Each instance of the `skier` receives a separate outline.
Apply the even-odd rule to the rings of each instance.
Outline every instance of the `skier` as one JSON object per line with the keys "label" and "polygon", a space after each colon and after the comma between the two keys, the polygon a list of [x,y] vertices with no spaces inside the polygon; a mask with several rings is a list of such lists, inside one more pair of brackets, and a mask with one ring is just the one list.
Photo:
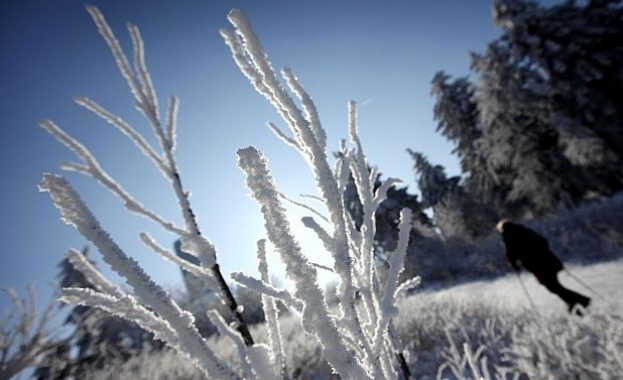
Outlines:
{"label": "skier", "polygon": [[532,230],[521,225],[507,220],[501,220],[496,226],[497,231],[501,234],[506,248],[506,254],[508,263],[515,271],[519,271],[521,267],[534,274],[538,281],[550,291],[560,297],[568,306],[569,312],[575,311],[581,315],[581,311],[575,309],[577,304],[585,308],[590,304],[590,298],[563,287],[560,283],[557,277],[558,273],[565,268],[559,259],[553,254],[549,248],[547,239]]}

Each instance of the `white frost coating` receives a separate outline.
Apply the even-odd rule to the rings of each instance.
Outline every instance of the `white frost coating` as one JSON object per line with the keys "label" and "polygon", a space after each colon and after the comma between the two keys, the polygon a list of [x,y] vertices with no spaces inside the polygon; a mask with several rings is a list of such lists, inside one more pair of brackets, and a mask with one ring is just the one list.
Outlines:
{"label": "white frost coating", "polygon": [[[262,94],[274,107],[291,129],[298,144],[312,170],[321,196],[327,207],[334,235],[335,247],[333,254],[335,270],[340,275],[339,297],[343,301],[340,305],[346,318],[352,319],[350,326],[351,332],[360,339],[364,339],[356,321],[357,313],[354,304],[356,290],[354,286],[352,260],[349,253],[348,230],[344,216],[345,212],[342,195],[328,162],[327,152],[322,146],[310,125],[310,121],[305,119],[302,112],[285,90],[277,78],[259,40],[253,31],[249,22],[241,11],[235,9],[230,11],[228,19],[235,28],[235,33],[222,30],[221,34],[230,48],[234,59],[241,70],[258,92]],[[311,109],[315,107],[310,99],[305,99],[304,109]]]}
{"label": "white frost coating", "polygon": [[247,348],[247,357],[256,374],[258,379],[265,380],[272,380],[284,377],[276,372],[274,367],[271,365],[272,361],[270,355],[269,347],[263,344],[256,344]]}
{"label": "white frost coating", "polygon": [[216,264],[216,251],[214,245],[201,235],[193,233],[181,235],[181,250],[199,258],[203,267],[210,268]]}
{"label": "white frost coating", "polygon": [[357,116],[358,109],[357,108],[357,103],[352,100],[348,102],[348,116],[349,136],[352,142],[358,141],[357,132],[358,127]]}
{"label": "white frost coating", "polygon": [[130,211],[154,221],[159,224],[165,229],[174,233],[181,234],[185,231],[177,227],[172,223],[165,220],[155,213],[147,209],[133,197],[106,172],[102,168],[90,151],[75,139],[64,131],[53,122],[49,120],[43,120],[38,124],[44,129],[73,152],[83,161],[84,166],[78,164],[66,165],[65,168],[75,168],[83,174],[89,175],[95,179],[104,187],[108,189],[122,200],[126,208]]}
{"label": "white frost coating", "polygon": [[173,348],[179,350],[180,348],[180,343],[176,332],[172,330],[169,324],[152,312],[137,303],[131,295],[115,296],[97,292],[87,288],[63,288],[61,296],[59,300],[66,303],[76,305],[82,305],[99,308],[107,312],[125,319],[136,323],[144,329],[153,333],[155,338],[164,342]]}
{"label": "white frost coating", "polygon": [[169,107],[167,115],[167,120],[166,139],[169,145],[168,150],[174,153],[176,146],[175,147],[176,140],[177,116],[179,106],[179,100],[175,95],[170,97]]}
{"label": "white frost coating", "polygon": [[399,281],[399,276],[404,267],[404,259],[406,256],[411,230],[411,226],[412,210],[405,208],[401,210],[399,229],[399,237],[396,249],[391,255],[389,259],[390,268],[387,279],[381,305],[385,314],[391,315],[398,310],[393,310],[394,298],[395,291]]}
{"label": "white frost coating", "polygon": [[[364,318],[372,327],[381,317],[379,286],[373,259],[374,217],[374,199],[381,200],[373,195],[372,184],[376,176],[376,171],[369,172],[357,135],[356,126],[356,110],[354,102],[350,105],[350,134],[357,147],[357,154],[350,152],[347,165],[338,163],[335,177],[329,166],[322,136],[314,130],[313,124],[321,128],[319,123],[311,122],[315,115],[315,108],[311,99],[299,85],[292,73],[285,69],[283,74],[291,89],[299,96],[304,112],[296,106],[277,78],[260,43],[242,12],[233,9],[228,18],[235,28],[235,32],[220,31],[230,48],[235,61],[254,87],[273,105],[292,130],[296,142],[311,168],[322,200],[327,207],[329,223],[332,229],[334,267],[341,280],[338,290],[341,310],[340,330],[343,334],[342,338],[359,346],[356,357],[369,376],[376,378],[394,378],[395,373],[391,367],[392,354],[390,346],[381,358],[371,354],[372,328],[364,329],[355,304],[356,294],[362,294]],[[350,169],[358,187],[367,199],[363,201],[368,215],[361,233],[355,230],[352,220],[344,206],[342,195],[347,183]],[[257,200],[267,189],[264,185],[252,184],[249,173],[246,169],[248,185]],[[267,216],[276,208],[260,201],[266,220],[270,220],[273,215]],[[350,372],[344,373],[332,363],[336,371],[346,378],[362,378]],[[274,236],[268,236],[276,247],[274,239],[282,238],[290,245],[290,240],[281,235]],[[266,223],[276,225],[283,230],[288,225],[282,221],[278,223]],[[359,267],[352,265],[358,257],[363,265]],[[330,360],[341,360],[341,358],[326,354]],[[365,279],[354,278],[355,273]],[[319,336],[319,341],[324,344],[323,339]],[[298,246],[294,246],[295,251],[299,250]],[[283,249],[279,254],[284,255]]]}
{"label": "white frost coating", "polygon": [[120,117],[107,110],[96,102],[86,97],[76,97],[75,102],[92,112],[96,115],[115,127],[130,139],[144,155],[151,159],[155,166],[160,169],[160,170],[165,177],[170,178],[170,173],[163,160],[149,144],[140,133],[139,133],[130,125]]}
{"label": "white frost coating", "polygon": [[276,136],[278,138],[285,143],[290,146],[296,149],[297,150],[302,152],[301,148],[297,142],[293,139],[285,134],[282,130],[273,123],[269,122],[267,126]]}
{"label": "white frost coating", "polygon": [[[266,324],[270,346],[269,347],[272,354],[272,363],[276,365],[280,373],[278,377],[283,379],[287,372],[285,354],[283,346],[283,340],[279,320],[279,312],[274,298],[262,293],[262,304],[266,320]],[[262,282],[271,285],[266,256],[266,239],[260,239],[257,244],[258,270],[260,274]],[[302,303],[300,303],[301,309],[302,311]]]}
{"label": "white frost coating", "polygon": [[247,185],[252,195],[260,204],[268,237],[280,255],[282,262],[286,265],[287,277],[294,281],[296,288],[295,296],[304,301],[305,305],[302,312],[302,325],[307,332],[316,336],[323,345],[324,355],[330,365],[339,373],[345,376],[360,379],[370,378],[357,359],[353,357],[347,348],[334,320],[330,317],[323,294],[318,285],[316,270],[302,253],[299,245],[291,234],[285,211],[280,202],[278,193],[268,170],[266,160],[261,153],[252,147],[238,150],[238,166],[245,172]]}
{"label": "white frost coating", "polygon": [[[328,223],[330,222],[327,217],[312,207],[306,204],[292,200],[282,193],[280,193],[280,196],[285,200],[293,204],[309,211],[313,213],[319,217],[324,221]],[[302,195],[300,196],[304,196],[306,195]]]}
{"label": "white frost coating", "polygon": [[229,326],[220,314],[212,309],[207,311],[207,315],[210,321],[218,330],[219,334],[227,337],[232,340],[238,352],[238,355],[240,359],[240,365],[244,373],[246,374],[245,379],[251,379],[260,380],[253,369],[252,364],[248,359],[247,348],[240,334],[235,329],[235,327]]}
{"label": "white frost coating", "polygon": [[[87,8],[93,19],[101,35],[109,46],[123,77],[125,78],[135,99],[137,107],[149,121],[150,126],[162,149],[165,163],[164,174],[170,180],[178,201],[188,231],[195,235],[201,235],[198,229],[195,218],[187,198],[187,194],[182,188],[179,173],[173,153],[175,142],[176,115],[178,106],[177,98],[172,98],[168,110],[166,133],[161,126],[156,93],[145,63],[143,42],[137,27],[130,25],[129,29],[134,49],[136,76],[132,71],[128,61],[119,43],[102,15],[96,7],[91,6]],[[167,229],[181,236],[186,232],[179,229],[172,230],[170,225]],[[204,261],[210,262],[207,252]],[[135,207],[140,205],[132,203],[127,206]],[[146,212],[142,207],[139,211],[131,209],[136,212]]]}
{"label": "white frost coating", "polygon": [[[100,33],[110,48],[122,75],[126,80],[134,97],[137,107],[149,121],[151,127],[162,149],[164,157],[157,161],[164,163],[164,167],[156,163],[165,176],[170,180],[178,201],[188,231],[195,235],[200,235],[194,215],[188,201],[186,192],[182,189],[179,174],[173,152],[175,145],[175,139],[176,117],[178,106],[177,98],[173,97],[170,102],[168,111],[166,133],[163,129],[160,120],[157,97],[155,90],[145,63],[143,42],[137,27],[130,25],[129,29],[134,49],[136,76],[132,70],[128,61],[112,31],[99,11],[96,7],[89,6],[88,9]],[[154,218],[158,216],[146,210],[137,201],[129,202],[125,199],[128,208],[132,211]],[[160,223],[167,229],[181,236],[185,232],[157,218]],[[205,261],[210,263],[209,253],[206,253]],[[149,153],[148,156],[153,157],[154,153]]]}
{"label": "white frost coating", "polygon": [[[350,173],[351,175],[350,168],[350,158],[346,156],[345,152],[347,151],[344,145],[339,152],[345,153],[341,157],[341,159],[337,160],[336,165],[335,171],[339,189],[342,193],[345,191],[349,181]],[[345,145],[345,140],[342,140],[341,143]]]}
{"label": "white frost coating", "polygon": [[408,292],[421,284],[421,277],[417,276],[402,282],[397,288],[394,295],[394,299],[397,301],[402,298],[407,297],[406,296]]}
{"label": "white frost coating", "polygon": [[145,55],[144,42],[141,36],[139,28],[134,25],[135,24],[128,23],[128,28],[131,38],[134,51],[134,67],[138,81],[141,86],[141,91],[145,100],[144,104],[148,109],[150,114],[149,118],[154,120],[156,125],[160,125],[159,114],[159,108],[158,101],[155,89],[145,62]]}
{"label": "white frost coating", "polygon": [[139,84],[134,77],[132,70],[127,58],[124,53],[119,42],[101,13],[97,7],[88,5],[87,10],[91,15],[97,27],[100,34],[104,39],[108,45],[113,55],[121,74],[126,80],[139,109],[142,109],[143,99],[143,94]]}
{"label": "white frost coating", "polygon": [[274,287],[268,282],[254,278],[244,273],[235,271],[230,274],[230,276],[235,282],[248,289],[263,295],[281,300],[286,306],[295,308],[296,310],[301,311],[303,307],[303,302],[295,297],[286,290],[284,289],[278,289]]}
{"label": "white frost coating", "polygon": [[356,150],[345,151],[345,162],[349,163],[351,172],[362,207],[362,223],[360,236],[357,240],[359,243],[358,252],[362,265],[361,288],[370,324],[375,325],[378,317],[377,300],[373,295],[379,291],[375,287],[377,283],[374,256],[374,238],[376,234],[376,221],[375,216],[376,208],[374,202],[373,185],[376,178],[376,171],[373,167],[370,172],[358,135],[357,114],[357,103],[351,100],[348,104],[349,120],[349,133],[351,141],[356,144]]}
{"label": "white frost coating", "polygon": [[235,49],[247,63],[241,67],[241,69],[252,70],[251,75],[245,73],[259,92],[267,98],[291,127],[298,141],[302,138],[298,135],[301,131],[296,129],[307,125],[307,123],[291,98],[287,93],[277,78],[275,72],[267,58],[266,54],[259,40],[252,29],[250,23],[244,14],[236,9],[232,9],[228,16],[229,21],[236,27],[234,36],[235,40],[231,41],[225,40],[228,44],[232,43],[237,46]]}
{"label": "white frost coating", "polygon": [[[357,109],[355,101],[350,101],[348,105],[349,117],[349,132],[351,141],[356,144],[356,150],[345,151],[345,161],[350,164],[350,170],[353,177],[362,207],[362,219],[361,232],[356,240],[359,244],[358,253],[362,268],[359,280],[366,318],[368,322],[364,328],[368,335],[374,326],[378,326],[378,321],[382,313],[378,305],[378,282],[374,257],[374,239],[376,232],[376,227],[373,186],[376,175],[374,169],[369,172],[368,165],[357,133]],[[365,337],[362,342],[369,356],[385,358],[385,355],[380,355],[378,350],[373,350],[371,346],[372,342],[377,343],[374,339],[370,343],[370,337]],[[384,371],[383,377],[388,378],[388,367],[385,362],[381,360],[381,366]],[[375,364],[375,377],[379,377],[379,366]]]}
{"label": "white frost coating", "polygon": [[374,197],[372,206],[376,213],[376,211],[381,203],[387,198],[387,191],[393,186],[398,183],[403,182],[399,179],[389,177],[386,181],[385,180],[382,184],[377,190]]}
{"label": "white frost coating", "polygon": [[249,80],[256,90],[273,104],[272,96],[270,91],[264,83],[258,73],[249,60],[245,50],[235,33],[221,28],[220,33],[226,43],[230,48],[232,55],[236,64],[240,70]]}
{"label": "white frost coating", "polygon": [[226,379],[236,379],[237,377],[231,368],[216,357],[194,326],[194,317],[190,313],[182,311],[179,307],[163,289],[151,280],[135,260],[129,258],[101,227],[99,223],[71,186],[63,177],[50,174],[44,174],[44,178],[39,186],[40,190],[49,192],[52,199],[61,213],[63,221],[75,227],[84,237],[95,245],[103,256],[105,262],[131,286],[139,299],[151,308],[164,319],[169,322],[178,335],[180,340],[181,351],[193,360],[206,373]]}
{"label": "white frost coating", "polygon": [[193,264],[186,260],[182,259],[170,251],[158,244],[146,233],[141,233],[140,237],[143,243],[167,260],[179,266],[179,267],[201,279],[212,291],[216,292],[220,291],[217,283],[209,269],[201,266]]}
{"label": "white frost coating", "polygon": [[111,282],[107,280],[95,266],[88,260],[84,254],[74,249],[69,249],[65,256],[69,262],[70,262],[74,269],[83,274],[89,283],[93,285],[98,290],[103,293],[116,297],[120,297],[125,296],[121,289]]}
{"label": "white frost coating", "polygon": [[357,113],[357,105],[353,100],[348,103],[349,109],[349,128],[351,141],[356,144],[356,150],[348,152],[347,156],[351,166],[351,170],[362,206],[363,216],[362,214],[363,223],[361,229],[362,240],[360,250],[362,257],[363,269],[363,273],[369,274],[366,282],[362,285],[370,290],[366,292],[377,292],[374,288],[376,274],[374,266],[374,238],[376,234],[376,223],[375,214],[379,205],[386,197],[386,191],[390,186],[391,179],[385,183],[385,187],[382,186],[376,197],[374,194],[374,185],[377,175],[378,170],[374,167],[369,169],[358,134]]}
{"label": "white frost coating", "polygon": [[301,220],[304,225],[308,228],[314,231],[323,244],[325,248],[328,252],[334,252],[335,248],[334,244],[333,239],[312,217],[303,217]]}
{"label": "white frost coating", "polygon": [[382,349],[382,344],[391,319],[397,315],[398,311],[395,305],[395,294],[400,274],[404,267],[404,259],[406,255],[411,228],[412,210],[405,208],[401,210],[399,229],[399,238],[396,249],[391,255],[389,261],[390,267],[381,301],[382,319],[377,323],[373,343],[373,351],[380,354]]}
{"label": "white frost coating", "polygon": [[[401,268],[394,261],[383,294],[373,259],[374,215],[393,179],[388,180],[374,195],[373,187],[377,174],[376,168],[369,171],[357,134],[356,103],[349,104],[349,133],[357,148],[349,152],[342,142],[343,159],[339,160],[334,174],[328,162],[325,134],[312,99],[289,68],[282,70],[282,76],[298,99],[293,99],[277,77],[249,23],[240,11],[234,10],[228,15],[236,32],[221,31],[239,67],[259,92],[272,103],[291,129],[291,138],[273,124],[268,124],[277,137],[301,152],[311,168],[320,194],[319,198],[326,205],[328,227],[322,228],[311,218],[304,220],[307,226],[314,229],[333,256],[335,271],[342,279],[337,294],[340,301],[340,313],[337,317],[329,313],[324,296],[317,283],[316,268],[302,254],[301,249],[290,232],[287,219],[262,155],[253,148],[238,151],[239,165],[246,173],[248,187],[261,206],[268,235],[286,265],[288,277],[296,283],[295,295],[272,288],[266,263],[264,243],[258,244],[261,281],[236,272],[232,277],[261,293],[268,322],[272,355],[263,344],[246,348],[243,337],[214,313],[211,318],[236,344],[248,378],[271,379],[287,374],[275,303],[278,298],[290,299],[301,311],[303,328],[318,339],[331,366],[345,379],[393,379],[399,377],[394,370],[394,356],[401,352],[392,331],[391,318],[394,314],[394,297],[400,293],[395,284]],[[215,248],[200,232],[186,192],[183,188],[173,155],[178,104],[177,98],[170,98],[165,128],[161,125],[157,95],[145,63],[144,46],[139,30],[133,25],[128,26],[134,50],[134,68],[130,65],[115,36],[96,7],[88,7],[101,35],[109,46],[122,75],[127,81],[139,111],[147,118],[162,149],[159,153],[126,122],[89,99],[79,98],[78,102],[126,134],[137,146],[170,180],[184,218],[185,228],[180,229],[160,219],[137,202],[109,177],[86,149],[49,121],[41,125],[77,154],[85,163],[70,163],[64,167],[93,177],[124,200],[128,209],[153,219],[180,236],[184,250],[200,258],[203,265],[199,266],[184,262],[157,244],[146,234],[140,235],[145,244],[185,269],[208,278],[207,266],[217,273]],[[107,308],[129,319],[138,319],[151,330],[165,335],[172,345],[191,358],[211,378],[238,378],[234,371],[214,356],[194,326],[192,315],[181,310],[110,238],[70,186],[60,177],[46,175],[40,189],[49,192],[66,222],[73,225],[102,252],[105,261],[133,287],[137,298],[144,306],[138,306],[133,297],[118,292],[87,265],[82,268],[109,294],[69,289],[64,297],[70,301],[89,300],[93,306]],[[351,170],[364,207],[364,224],[359,233],[343,203],[343,196]],[[244,327],[237,320],[235,328]],[[396,252],[392,259],[399,260]]]}
{"label": "white frost coating", "polygon": [[129,28],[135,55],[135,69],[138,75],[135,75],[123,50],[112,30],[99,10],[94,6],[87,6],[87,10],[91,15],[96,25],[99,32],[109,47],[117,64],[121,74],[125,79],[135,100],[136,108],[148,118],[152,127],[159,129],[160,124],[157,97],[144,62],[144,51],[143,42],[137,28],[130,25]]}
{"label": "white frost coating", "polygon": [[282,70],[282,74],[288,85],[301,101],[301,103],[306,114],[306,118],[309,122],[311,128],[321,149],[326,150],[326,134],[324,129],[322,128],[316,107],[312,99],[294,74],[291,69],[286,67]]}

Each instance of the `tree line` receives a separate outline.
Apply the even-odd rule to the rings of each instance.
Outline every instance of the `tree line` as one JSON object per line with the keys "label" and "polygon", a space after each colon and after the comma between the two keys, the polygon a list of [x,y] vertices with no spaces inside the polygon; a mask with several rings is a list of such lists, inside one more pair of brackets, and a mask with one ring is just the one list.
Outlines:
{"label": "tree line", "polygon": [[434,225],[443,238],[461,238],[469,241],[489,234],[498,219],[538,219],[560,210],[574,208],[587,201],[610,197],[623,188],[623,42],[623,8],[619,0],[596,0],[584,2],[568,1],[549,7],[534,1],[496,0],[493,6],[493,20],[501,30],[500,36],[488,44],[482,53],[471,53],[470,75],[456,78],[441,70],[432,79],[431,95],[435,97],[434,114],[438,132],[454,145],[453,152],[460,161],[461,175],[449,177],[442,166],[430,162],[424,153],[407,150],[413,160],[416,180],[422,197],[418,200],[409,199],[404,205],[418,211],[431,209],[431,219],[424,222]]}

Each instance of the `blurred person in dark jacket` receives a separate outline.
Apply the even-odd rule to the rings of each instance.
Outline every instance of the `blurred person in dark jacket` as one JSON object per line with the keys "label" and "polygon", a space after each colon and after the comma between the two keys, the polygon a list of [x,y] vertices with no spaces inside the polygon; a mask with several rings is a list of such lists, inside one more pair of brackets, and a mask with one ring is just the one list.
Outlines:
{"label": "blurred person in dark jacket", "polygon": [[506,250],[506,254],[509,265],[517,272],[522,268],[534,274],[538,281],[550,291],[560,297],[568,306],[570,312],[575,311],[580,314],[582,312],[575,307],[579,305],[586,309],[590,303],[590,298],[573,291],[562,286],[558,279],[558,273],[564,269],[562,262],[558,259],[550,249],[547,239],[532,230],[521,225],[507,220],[502,220],[497,224],[496,228],[502,236]]}

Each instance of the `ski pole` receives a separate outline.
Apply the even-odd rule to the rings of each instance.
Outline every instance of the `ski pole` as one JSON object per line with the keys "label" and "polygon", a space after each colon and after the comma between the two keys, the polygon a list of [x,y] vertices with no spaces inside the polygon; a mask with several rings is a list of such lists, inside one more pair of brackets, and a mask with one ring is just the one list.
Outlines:
{"label": "ski pole", "polygon": [[542,318],[526,286],[519,272],[516,271],[515,273],[524,293],[526,296],[532,308],[535,313],[539,318],[540,319]]}

